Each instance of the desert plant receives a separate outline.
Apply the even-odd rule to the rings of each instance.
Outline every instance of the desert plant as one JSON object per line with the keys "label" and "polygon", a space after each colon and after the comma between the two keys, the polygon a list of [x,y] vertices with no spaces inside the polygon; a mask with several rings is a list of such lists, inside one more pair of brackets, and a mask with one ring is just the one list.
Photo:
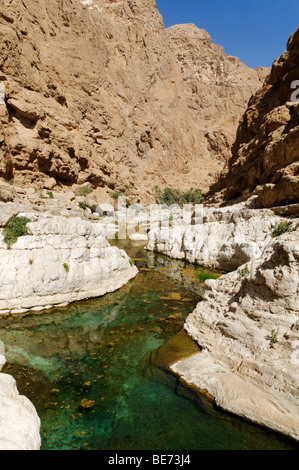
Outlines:
{"label": "desert plant", "polygon": [[78,205],[81,209],[86,210],[87,208],[86,204],[84,202],[80,201],[78,204]]}
{"label": "desert plant", "polygon": [[78,188],[75,194],[77,196],[85,196],[91,193],[92,191],[93,193],[93,189],[91,187],[86,186]]}
{"label": "desert plant", "polygon": [[173,189],[169,187],[165,188],[163,193],[160,193],[160,203],[170,205],[176,204],[180,205],[189,203],[198,204],[201,202],[202,196],[202,191],[199,189],[195,189],[191,188],[190,190],[183,192],[178,189]]}
{"label": "desert plant", "polygon": [[26,224],[31,220],[25,217],[14,217],[3,230],[4,241],[7,245],[9,249],[16,242],[20,236],[24,236],[27,235],[27,229]]}
{"label": "desert plant", "polygon": [[198,204],[201,202],[202,196],[202,191],[199,189],[194,190],[192,187],[190,190],[182,194],[181,199],[182,202],[186,202],[185,201],[188,203]]}
{"label": "desert plant", "polygon": [[163,204],[171,205],[175,204],[179,202],[180,194],[181,194],[179,190],[166,187],[168,188],[165,188],[163,193],[161,194],[160,201]]}
{"label": "desert plant", "polygon": [[63,266],[66,272],[69,272],[69,265],[66,263],[64,263]]}
{"label": "desert plant", "polygon": [[52,192],[51,191],[47,191],[46,193],[49,197],[50,199],[54,199],[54,196]]}
{"label": "desert plant", "polygon": [[276,344],[278,340],[278,338],[279,328],[275,329],[277,330],[273,329],[272,329],[271,333],[270,344],[271,347],[274,347],[274,344]]}
{"label": "desert plant", "polygon": [[247,277],[249,273],[248,265],[247,264],[243,267],[245,268],[240,269],[240,271],[239,272],[242,277]]}
{"label": "desert plant", "polygon": [[272,237],[273,238],[274,238],[283,234],[289,229],[290,225],[291,225],[289,221],[279,223],[277,226],[275,226],[273,231],[271,235]]}
{"label": "desert plant", "polygon": [[122,192],[118,191],[115,192],[110,195],[113,199],[117,199],[122,196],[124,196],[124,194]]}

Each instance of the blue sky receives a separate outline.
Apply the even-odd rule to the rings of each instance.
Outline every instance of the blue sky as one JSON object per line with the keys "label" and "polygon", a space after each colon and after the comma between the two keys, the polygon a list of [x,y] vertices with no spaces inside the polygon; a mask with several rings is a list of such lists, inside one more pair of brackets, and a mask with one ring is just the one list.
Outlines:
{"label": "blue sky", "polygon": [[288,38],[297,29],[299,22],[299,0],[293,0],[203,0],[156,0],[157,6],[163,17],[165,27],[182,23],[193,23],[198,27],[206,30],[210,35],[214,43],[223,46],[226,54],[237,56],[242,62],[251,67],[263,66],[267,67],[272,65],[273,61],[285,51]]}

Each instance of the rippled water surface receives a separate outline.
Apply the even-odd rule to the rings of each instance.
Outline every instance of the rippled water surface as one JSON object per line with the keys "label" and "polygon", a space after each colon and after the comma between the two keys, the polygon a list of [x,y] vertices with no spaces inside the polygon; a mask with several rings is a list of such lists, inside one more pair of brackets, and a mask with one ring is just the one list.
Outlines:
{"label": "rippled water surface", "polygon": [[41,419],[42,450],[85,449],[134,450],[253,449],[292,449],[294,445],[271,433],[220,412],[212,416],[199,411],[193,403],[175,394],[172,389],[147,377],[144,373],[144,357],[164,343],[181,329],[185,317],[193,310],[203,291],[200,281],[200,268],[148,252],[127,242],[118,242],[134,260],[139,269],[137,277],[118,291],[97,299],[76,303],[64,308],[59,308],[20,317],[0,318],[0,339],[5,342],[7,363],[2,372],[10,373],[16,378],[19,391],[33,402]]}

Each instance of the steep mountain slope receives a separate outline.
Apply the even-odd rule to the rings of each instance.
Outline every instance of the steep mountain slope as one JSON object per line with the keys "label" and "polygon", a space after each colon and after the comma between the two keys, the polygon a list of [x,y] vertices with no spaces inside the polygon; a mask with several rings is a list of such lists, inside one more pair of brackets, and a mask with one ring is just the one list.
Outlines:
{"label": "steep mountain slope", "polygon": [[225,56],[222,48],[213,44],[208,34],[192,25],[179,25],[165,30],[154,0],[95,0],[2,0],[0,8],[0,79],[5,89],[5,105],[0,105],[0,177],[38,186],[49,176],[55,178],[58,186],[89,183],[96,187],[105,187],[108,192],[119,190],[144,201],[149,200],[154,185],[186,188],[201,187],[204,191],[214,182],[228,157],[239,119],[246,108],[249,97],[261,86],[265,73],[263,69],[253,70],[240,63],[238,59]]}
{"label": "steep mountain slope", "polygon": [[287,45],[287,49],[281,57],[274,62],[270,74],[266,79],[264,85],[251,99],[248,107],[241,121],[233,148],[233,156],[229,162],[228,171],[212,189],[209,195],[214,195],[214,201],[218,197],[225,202],[246,199],[253,195],[257,195],[259,207],[279,206],[299,202],[299,104],[298,100],[299,76],[299,27],[290,37]]}

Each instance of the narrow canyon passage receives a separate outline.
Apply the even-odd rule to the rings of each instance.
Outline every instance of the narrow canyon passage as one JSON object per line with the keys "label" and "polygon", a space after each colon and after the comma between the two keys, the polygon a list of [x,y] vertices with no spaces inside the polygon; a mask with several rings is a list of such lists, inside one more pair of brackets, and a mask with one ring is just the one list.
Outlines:
{"label": "narrow canyon passage", "polygon": [[[42,450],[90,449],[95,450],[150,449],[293,449],[295,444],[257,427],[221,412],[215,411],[212,416],[200,410],[190,401],[184,398],[160,381],[150,379],[144,368],[145,358],[181,330],[185,318],[195,307],[203,292],[200,267],[148,252],[128,241],[114,241],[113,244],[125,249],[139,269],[139,275],[119,290],[97,299],[79,302],[64,307],[18,317],[4,317],[0,319],[0,338],[5,342],[7,363],[2,372],[14,375],[20,393],[26,395],[34,404],[41,419]],[[209,273],[215,276],[220,273]]]}

